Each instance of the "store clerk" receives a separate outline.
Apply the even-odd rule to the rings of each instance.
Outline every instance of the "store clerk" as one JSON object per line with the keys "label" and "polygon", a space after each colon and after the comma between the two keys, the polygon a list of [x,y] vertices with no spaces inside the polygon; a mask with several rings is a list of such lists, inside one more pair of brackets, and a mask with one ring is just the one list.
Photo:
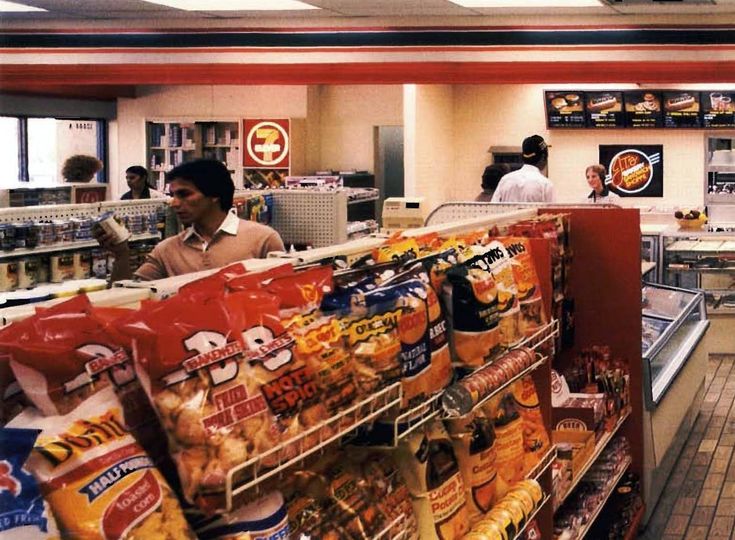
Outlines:
{"label": "store clerk", "polygon": [[130,190],[121,196],[121,200],[130,200],[158,198],[164,198],[164,194],[152,188],[148,179],[148,170],[141,166],[135,165],[127,168],[125,177],[128,186]]}
{"label": "store clerk", "polygon": [[171,207],[181,221],[187,228],[182,232],[159,243],[142,264],[134,273],[130,267],[128,242],[114,244],[112,238],[99,229],[95,229],[95,236],[103,247],[111,251],[115,258],[112,274],[113,281],[135,277],[145,280],[152,280],[220,267],[241,260],[253,258],[264,258],[269,251],[284,251],[283,241],[275,230],[264,225],[240,219],[231,211],[234,193],[234,185],[226,166],[219,161],[201,159],[180,165],[169,172],[167,178]]}
{"label": "store clerk", "polygon": [[523,166],[519,169],[509,173],[502,177],[492,197],[492,202],[503,202],[507,203],[520,202],[544,202],[549,203],[555,201],[554,185],[541,173],[548,161],[548,147],[542,136],[534,135],[523,140],[522,147],[522,156]]}
{"label": "store clerk", "polygon": [[587,182],[592,191],[587,197],[587,202],[592,203],[607,203],[620,204],[620,197],[611,191],[605,183],[605,179],[607,172],[605,167],[599,163],[586,167],[585,174]]}

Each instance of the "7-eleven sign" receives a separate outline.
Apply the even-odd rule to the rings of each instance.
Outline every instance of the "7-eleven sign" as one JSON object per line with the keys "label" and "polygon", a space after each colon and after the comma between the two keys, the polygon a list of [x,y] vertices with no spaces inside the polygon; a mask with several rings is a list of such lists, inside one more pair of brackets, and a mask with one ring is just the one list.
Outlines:
{"label": "7-eleven sign", "polygon": [[290,119],[244,119],[244,130],[245,138],[243,163],[246,168],[288,168],[290,163]]}

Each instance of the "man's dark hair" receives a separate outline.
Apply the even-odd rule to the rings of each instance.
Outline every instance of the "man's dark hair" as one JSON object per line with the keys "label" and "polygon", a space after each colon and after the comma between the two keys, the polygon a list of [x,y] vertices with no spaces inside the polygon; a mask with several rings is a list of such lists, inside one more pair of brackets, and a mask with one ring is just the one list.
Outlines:
{"label": "man's dark hair", "polygon": [[200,159],[184,163],[176,167],[166,174],[166,180],[167,184],[176,179],[190,181],[206,196],[219,198],[219,203],[222,210],[227,211],[232,207],[235,188],[230,173],[225,165],[220,161],[209,159]]}
{"label": "man's dark hair", "polygon": [[482,176],[482,190],[496,190],[502,177],[510,171],[510,167],[505,163],[495,163],[486,167]]}

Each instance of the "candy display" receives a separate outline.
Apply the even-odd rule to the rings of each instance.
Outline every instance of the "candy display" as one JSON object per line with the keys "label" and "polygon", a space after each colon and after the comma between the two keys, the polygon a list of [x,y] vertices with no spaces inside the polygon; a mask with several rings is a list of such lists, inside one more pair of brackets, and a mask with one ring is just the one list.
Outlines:
{"label": "candy display", "polygon": [[630,443],[623,437],[617,437],[607,446],[601,455],[572,494],[555,514],[554,531],[554,538],[575,537],[592,522],[592,518],[600,511],[607,498],[615,487],[614,482],[627,467],[630,462]]}

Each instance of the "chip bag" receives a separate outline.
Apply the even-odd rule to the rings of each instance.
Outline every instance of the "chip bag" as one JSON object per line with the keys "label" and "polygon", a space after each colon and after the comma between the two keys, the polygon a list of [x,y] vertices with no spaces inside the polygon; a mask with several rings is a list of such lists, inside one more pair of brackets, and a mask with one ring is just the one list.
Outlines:
{"label": "chip bag", "polygon": [[58,538],[55,521],[43,499],[36,480],[25,468],[25,464],[32,450],[39,433],[38,429],[24,429],[2,428],[0,432],[0,539],[13,540],[29,540]]}
{"label": "chip bag", "polygon": [[199,527],[195,528],[198,540],[276,540],[289,538],[288,516],[283,495],[278,491],[273,491],[227,514],[216,516],[202,521]]}
{"label": "chip bag", "polygon": [[5,425],[22,411],[24,407],[31,405],[23,392],[10,367],[10,355],[0,355],[0,427]]}
{"label": "chip bag", "polygon": [[280,313],[285,327],[305,327],[312,323],[318,316],[317,312],[326,293],[332,292],[332,268],[328,266],[318,266],[300,272],[276,277],[263,286],[268,292],[279,297],[281,301],[280,306]]}
{"label": "chip bag", "polygon": [[100,539],[143,539],[156,538],[172,540],[194,537],[188,526],[175,496],[149,457],[126,429],[122,411],[112,389],[108,387],[96,393],[65,416],[42,417],[38,412],[28,409],[14,419],[13,424],[28,426],[42,430],[25,468],[33,474],[52,510],[63,536],[69,538]]}
{"label": "chip bag", "polygon": [[540,283],[531,254],[531,245],[528,239],[523,237],[505,237],[500,238],[513,260],[512,268],[517,289],[521,318],[521,330],[525,336],[530,336],[547,323],[547,319],[543,304]]}

